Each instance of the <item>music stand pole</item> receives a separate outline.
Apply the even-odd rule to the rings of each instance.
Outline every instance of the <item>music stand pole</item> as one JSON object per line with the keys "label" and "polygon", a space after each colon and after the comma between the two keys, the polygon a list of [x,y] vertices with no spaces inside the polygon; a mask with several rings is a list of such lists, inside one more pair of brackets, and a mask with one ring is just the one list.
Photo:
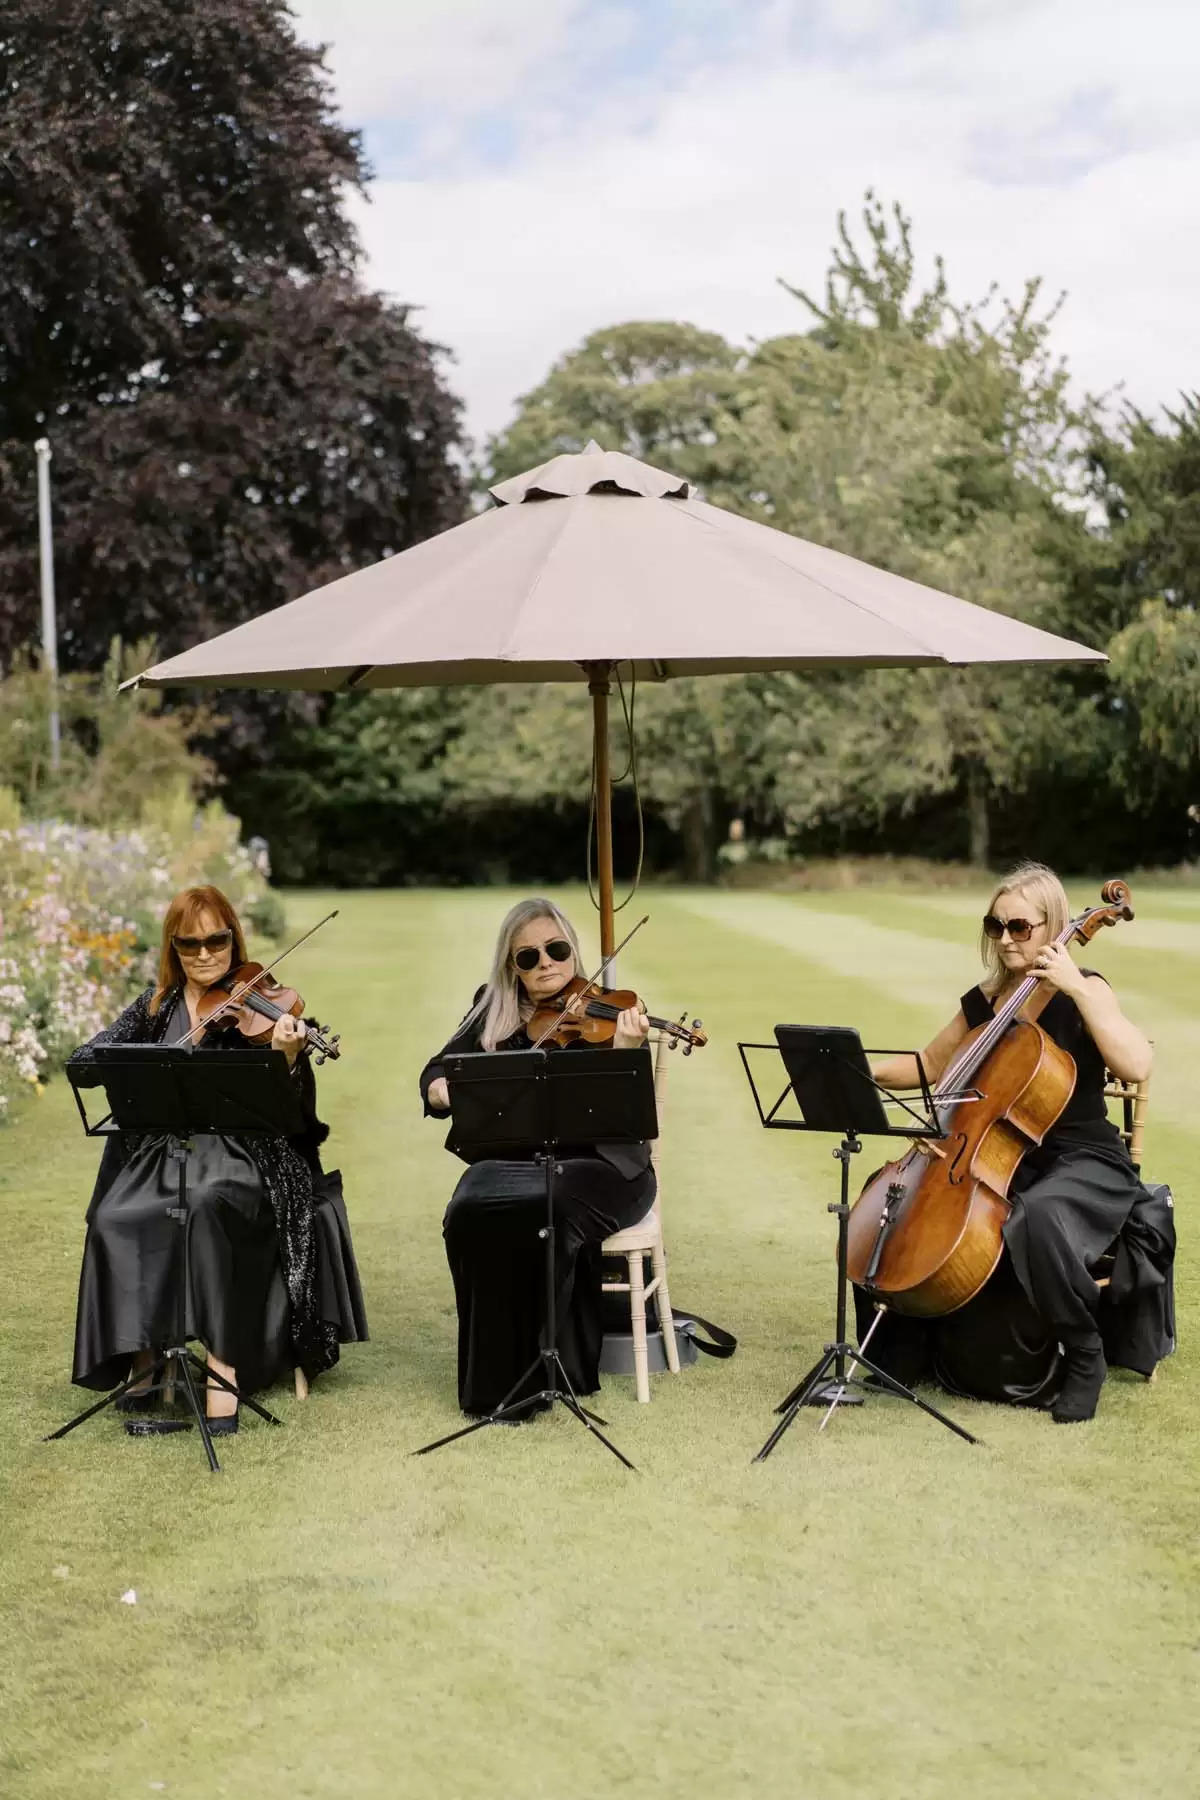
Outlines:
{"label": "music stand pole", "polygon": [[[881,1135],[906,1135],[909,1130],[844,1122],[855,1109],[854,1094],[869,1088],[886,1093],[872,1077],[825,1045],[818,1050],[828,1066],[842,1068],[855,1078],[847,1090],[840,1146],[832,1153],[841,1165],[840,1201],[826,1209],[838,1214],[835,1340],[825,1345],[822,1356],[776,1410],[783,1415],[752,1460],[759,1463],[769,1456],[805,1404],[827,1405],[828,1411],[821,1429],[839,1404],[862,1404],[862,1395],[850,1395],[851,1366],[865,1370],[887,1392],[896,1393],[972,1445],[980,1440],[863,1355],[871,1334],[858,1347],[847,1339],[849,1184],[849,1158],[861,1150],[860,1130],[867,1129]],[[787,1129],[824,1129],[781,1119],[777,1116],[792,1083],[769,1110],[764,1111],[745,1053],[748,1048],[779,1050],[779,1046],[739,1045],[742,1058],[763,1126]],[[922,1068],[922,1091],[932,1123],[916,1130],[924,1136],[943,1135]],[[855,1040],[860,1056],[863,1047]]]}
{"label": "music stand pole", "polygon": [[[459,1142],[488,1147],[488,1154],[523,1149],[543,1168],[546,1207],[545,1222],[537,1234],[543,1242],[545,1309],[538,1353],[491,1412],[411,1453],[422,1456],[491,1425],[520,1420],[539,1404],[548,1410],[561,1403],[625,1467],[636,1473],[635,1466],[597,1427],[607,1421],[583,1406],[573,1389],[558,1346],[558,1281],[554,1203],[554,1179],[561,1170],[558,1146],[586,1141],[639,1143],[658,1134],[649,1056],[645,1051],[577,1050],[568,1055],[538,1049],[508,1053],[468,1053],[454,1059],[449,1070],[454,1128]],[[515,1398],[540,1368],[543,1386],[536,1392]],[[469,1096],[469,1123],[459,1112]]]}
{"label": "music stand pole", "polygon": [[853,1131],[847,1131],[839,1148],[832,1153],[841,1163],[841,1197],[838,1205],[827,1208],[838,1213],[836,1341],[825,1345],[822,1357],[775,1410],[783,1416],[752,1460],[759,1463],[768,1457],[805,1405],[828,1405],[830,1415],[839,1404],[862,1404],[862,1396],[848,1394],[848,1363],[865,1370],[888,1391],[897,1393],[971,1444],[979,1443],[977,1438],[867,1358],[863,1353],[871,1333],[860,1348],[847,1339],[848,1236],[849,1202],[849,1158],[863,1147]]}
{"label": "music stand pole", "polygon": [[[543,1149],[533,1159],[544,1167],[546,1202],[546,1221],[537,1234],[543,1242],[546,1309],[539,1353],[515,1381],[494,1411],[416,1450],[412,1455],[425,1455],[487,1427],[523,1419],[539,1402],[546,1410],[561,1402],[623,1465],[636,1473],[635,1465],[595,1426],[607,1424],[605,1420],[582,1405],[573,1390],[558,1347],[556,1237],[553,1207],[556,1160],[551,1150]],[[543,1388],[519,1399],[513,1399],[540,1366],[543,1377]]]}

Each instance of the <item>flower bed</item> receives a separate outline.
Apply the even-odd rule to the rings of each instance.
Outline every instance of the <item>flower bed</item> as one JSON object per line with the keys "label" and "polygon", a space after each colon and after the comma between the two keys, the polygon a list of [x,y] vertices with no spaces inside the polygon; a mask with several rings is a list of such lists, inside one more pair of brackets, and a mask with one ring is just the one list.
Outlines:
{"label": "flower bed", "polygon": [[55,822],[20,825],[0,831],[0,1120],[18,1093],[35,1091],[75,1048],[113,1018],[154,974],[162,915],[171,894],[192,882],[213,882],[227,894],[249,927],[276,936],[283,925],[282,908],[238,842],[238,822],[215,805],[196,815],[176,839],[162,830],[104,831]]}

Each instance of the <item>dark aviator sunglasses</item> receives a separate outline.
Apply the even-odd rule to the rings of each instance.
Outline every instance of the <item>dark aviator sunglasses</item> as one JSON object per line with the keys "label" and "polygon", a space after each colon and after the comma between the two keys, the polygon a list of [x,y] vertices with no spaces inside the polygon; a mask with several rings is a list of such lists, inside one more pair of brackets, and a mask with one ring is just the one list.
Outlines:
{"label": "dark aviator sunglasses", "polygon": [[186,955],[198,955],[202,948],[215,955],[230,946],[233,940],[233,931],[228,928],[204,937],[192,936],[174,936],[171,941],[178,953]]}
{"label": "dark aviator sunglasses", "polygon": [[1027,941],[1035,929],[1041,924],[1045,923],[1045,918],[1032,921],[1021,918],[1003,920],[989,913],[982,920],[984,934],[993,941],[999,941],[1007,930],[1012,941],[1019,943]]}
{"label": "dark aviator sunglasses", "polygon": [[565,963],[573,957],[573,947],[564,939],[553,939],[539,947],[527,946],[515,952],[513,960],[517,968],[525,972],[530,972],[538,966],[542,949],[554,963]]}

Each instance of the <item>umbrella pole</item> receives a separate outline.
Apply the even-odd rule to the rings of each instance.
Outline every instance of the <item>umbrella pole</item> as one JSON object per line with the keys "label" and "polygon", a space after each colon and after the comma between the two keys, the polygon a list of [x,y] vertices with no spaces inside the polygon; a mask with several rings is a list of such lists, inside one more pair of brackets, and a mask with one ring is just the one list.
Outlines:
{"label": "umbrella pole", "polygon": [[[599,897],[601,958],[606,958],[613,952],[615,942],[613,895],[613,861],[608,716],[608,700],[611,689],[611,663],[588,664],[589,690],[592,699],[593,721],[596,838]],[[605,978],[605,986],[613,986],[612,971]]]}

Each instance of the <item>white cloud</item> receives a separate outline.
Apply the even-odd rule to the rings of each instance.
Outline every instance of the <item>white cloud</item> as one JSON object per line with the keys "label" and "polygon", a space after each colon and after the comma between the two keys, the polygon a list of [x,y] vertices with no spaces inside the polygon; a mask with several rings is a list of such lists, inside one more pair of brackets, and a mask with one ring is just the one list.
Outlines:
{"label": "white cloud", "polygon": [[[774,279],[819,286],[838,208],[854,212],[867,185],[913,214],[919,250],[945,254],[955,295],[975,298],[994,278],[1011,294],[1033,273],[1070,292],[1056,334],[1082,385],[1106,389],[1122,379],[1140,405],[1170,404],[1180,388],[1200,386],[1194,322],[1200,277],[1199,15],[1172,0],[1036,0],[963,2],[952,23],[898,32],[920,9],[859,0],[853,6],[742,2],[738,50],[672,67],[659,92],[647,68],[556,105],[547,99],[546,67],[577,44],[584,12],[568,0],[442,1],[441,5],[358,0],[327,16],[348,115],[354,123],[394,106],[401,123],[407,94],[461,126],[502,100],[524,127],[505,167],[456,162],[378,182],[360,217],[370,280],[423,308],[422,327],[457,353],[456,382],[477,433],[502,426],[517,395],[538,382],[551,362],[593,328],[631,317],[685,318],[739,340],[797,328],[805,316]],[[386,66],[416,41],[423,20],[435,22],[402,71]],[[330,1],[308,0],[306,24]],[[375,72],[344,85],[353,67]]]}
{"label": "white cloud", "polygon": [[353,124],[374,119],[409,106],[430,106],[456,119],[480,107],[501,104],[511,99],[524,79],[564,45],[571,17],[581,10],[582,0],[301,0],[294,8],[303,40],[327,44],[342,107]]}

